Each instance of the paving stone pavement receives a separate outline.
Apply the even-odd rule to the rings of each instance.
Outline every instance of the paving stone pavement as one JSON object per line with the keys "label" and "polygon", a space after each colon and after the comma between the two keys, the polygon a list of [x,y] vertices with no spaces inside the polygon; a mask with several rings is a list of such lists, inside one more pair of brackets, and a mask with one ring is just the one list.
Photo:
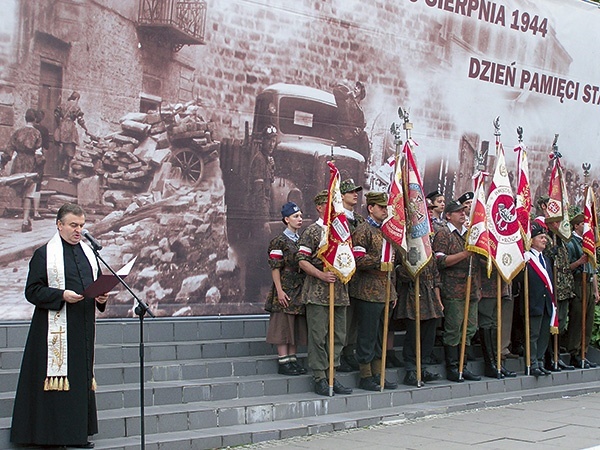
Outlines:
{"label": "paving stone pavement", "polygon": [[283,448],[293,450],[384,449],[432,449],[457,450],[469,447],[488,450],[557,448],[569,450],[590,449],[600,449],[600,392],[579,396],[565,397],[536,401],[429,416],[367,427],[294,438],[239,447],[245,449]]}

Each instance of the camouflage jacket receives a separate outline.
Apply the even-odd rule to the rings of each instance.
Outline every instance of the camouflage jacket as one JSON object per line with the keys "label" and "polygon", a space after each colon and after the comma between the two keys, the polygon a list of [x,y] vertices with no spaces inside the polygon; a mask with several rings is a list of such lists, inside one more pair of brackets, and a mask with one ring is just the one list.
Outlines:
{"label": "camouflage jacket", "polygon": [[[389,272],[381,270],[381,265],[382,249],[384,238],[380,228],[373,226],[367,222],[363,222],[357,227],[352,236],[352,240],[355,252],[356,270],[349,285],[349,293],[350,297],[359,299],[365,301],[382,303],[386,302],[388,273]],[[390,301],[396,300],[394,272],[392,272],[390,280]]]}
{"label": "camouflage jacket", "polygon": [[[497,298],[498,276],[498,272],[495,266],[493,268],[489,279],[487,276],[487,268],[485,264],[485,260],[482,260],[480,265],[481,275],[480,273],[481,287],[481,298]],[[500,278],[501,282],[501,297],[505,297],[509,295],[509,285],[505,281]]]}
{"label": "camouflage jacket", "polygon": [[272,286],[267,298],[265,309],[270,312],[284,312],[290,314],[305,314],[305,307],[301,299],[301,291],[305,276],[304,272],[300,271],[296,255],[298,248],[297,243],[294,242],[283,233],[271,240],[268,248],[269,260],[268,260],[271,270],[279,269],[282,288],[290,299],[288,307],[282,307],[278,300],[277,291],[274,284]]}
{"label": "camouflage jacket", "polygon": [[354,218],[352,221],[349,217],[348,219],[348,223],[349,227],[351,233],[353,233],[359,225],[365,222],[365,221],[364,217],[363,217],[355,211],[354,214]]}
{"label": "camouflage jacket", "polygon": [[[319,270],[323,270],[323,262],[317,257],[317,253],[323,232],[322,221],[320,220],[308,226],[301,236],[298,244],[299,250],[296,256],[298,262],[302,261],[306,261],[310,263]],[[329,305],[329,284],[313,276],[307,275],[304,280],[301,297],[303,304],[314,304],[326,306]],[[347,285],[338,280],[334,284],[334,304],[337,306],[349,306],[348,288]]]}
{"label": "camouflage jacket", "polygon": [[565,244],[560,238],[556,238],[557,243],[546,251],[544,253],[552,259],[555,273],[555,288],[557,301],[567,300],[575,297],[574,288],[574,278],[573,273],[570,268],[569,252]]}
{"label": "camouflage jacket", "polygon": [[451,231],[448,225],[444,225],[435,235],[433,241],[432,248],[435,254],[442,281],[442,287],[441,289],[442,299],[446,298],[465,299],[466,293],[467,280],[469,271],[469,261],[472,261],[471,282],[471,293],[470,297],[471,301],[479,301],[481,295],[480,270],[480,258],[475,255],[449,267],[445,264],[447,256],[461,252],[465,249],[465,243],[466,233],[462,237],[457,230]]}
{"label": "camouflage jacket", "polygon": [[[442,304],[438,299],[435,293],[435,288],[441,288],[441,280],[436,261],[433,257],[419,274],[419,304],[420,320],[426,320],[443,317],[443,308]],[[396,268],[397,280],[398,303],[394,311],[394,319],[407,319],[416,320],[415,295],[415,281],[402,263],[401,256],[397,256],[398,259]]]}

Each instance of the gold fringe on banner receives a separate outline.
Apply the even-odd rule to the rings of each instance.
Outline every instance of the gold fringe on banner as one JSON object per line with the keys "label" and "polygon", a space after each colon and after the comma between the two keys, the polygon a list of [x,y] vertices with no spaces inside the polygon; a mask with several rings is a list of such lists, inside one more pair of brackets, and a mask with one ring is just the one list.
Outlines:
{"label": "gold fringe on banner", "polygon": [[92,391],[96,391],[97,389],[97,384],[95,378],[96,377],[93,377],[92,382],[91,389]]}
{"label": "gold fringe on banner", "polygon": [[559,332],[559,331],[558,327],[551,326],[550,329],[550,333],[554,335],[558,334]]}
{"label": "gold fringe on banner", "polygon": [[382,262],[380,268],[381,271],[388,272],[393,270],[394,269],[394,265],[393,262]]}

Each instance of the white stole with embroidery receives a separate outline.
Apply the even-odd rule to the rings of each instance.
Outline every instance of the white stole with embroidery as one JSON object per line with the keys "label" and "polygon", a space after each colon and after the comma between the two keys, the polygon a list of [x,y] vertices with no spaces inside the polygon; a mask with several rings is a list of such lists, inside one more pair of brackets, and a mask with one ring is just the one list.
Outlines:
{"label": "white stole with embroidery", "polygon": [[[59,311],[48,310],[47,361],[47,374],[43,390],[69,390],[68,371],[67,320],[67,302],[65,301]],[[63,244],[58,231],[47,244],[47,275],[49,288],[65,289],[65,278]],[[80,244],[92,268],[93,279],[97,279],[98,263],[93,251],[89,246]]]}

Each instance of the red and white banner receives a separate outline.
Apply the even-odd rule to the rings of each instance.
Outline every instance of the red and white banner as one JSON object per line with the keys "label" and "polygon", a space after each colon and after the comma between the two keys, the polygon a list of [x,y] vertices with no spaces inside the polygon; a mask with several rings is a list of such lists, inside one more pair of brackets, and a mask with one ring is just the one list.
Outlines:
{"label": "red and white banner", "polygon": [[333,162],[329,161],[327,163],[330,169],[330,179],[328,191],[328,200],[326,207],[324,218],[324,223],[325,231],[318,252],[318,256],[323,262],[326,269],[335,273],[343,283],[347,283],[355,272],[355,262],[352,250],[352,241],[348,223],[343,206],[340,188],[340,174]]}
{"label": "red and white banner", "polygon": [[546,223],[549,229],[559,235],[563,239],[568,241],[571,237],[571,228],[568,215],[569,203],[569,199],[564,179],[564,177],[560,161],[560,155],[555,154],[551,154],[551,159],[553,159],[553,166],[550,178],[547,210]]}
{"label": "red and white banner", "polygon": [[486,212],[485,179],[488,173],[480,172],[475,175],[475,190],[474,197],[471,208],[471,212],[469,224],[469,228],[466,241],[466,249],[479,254],[487,258],[487,276],[490,277],[492,268],[492,262],[490,256],[490,238],[487,223]]}
{"label": "red and white banner", "polygon": [[402,157],[399,155],[393,161],[394,172],[388,191],[388,204],[387,208],[388,216],[383,222],[381,228],[382,232],[387,240],[397,249],[406,254],[407,249],[405,200],[402,165],[401,161]]}
{"label": "red and white banner", "polygon": [[522,234],[525,242],[525,249],[529,250],[531,242],[531,226],[530,217],[532,205],[528,163],[526,146],[520,142],[514,149],[518,153],[517,160],[517,186],[516,207],[517,219],[520,225]]}
{"label": "red and white banner", "polygon": [[598,230],[597,215],[594,191],[589,187],[587,186],[584,207],[584,223],[582,239],[583,237],[583,250],[588,256],[588,260],[595,269],[597,263],[596,254],[596,249],[600,244],[598,241]]}
{"label": "red and white banner", "polygon": [[505,161],[505,156],[502,144],[497,140],[496,145],[496,164],[486,205],[487,226],[489,231],[490,255],[500,274],[506,282],[510,282],[514,277],[524,266],[524,248],[519,223],[517,219],[516,207]]}
{"label": "red and white banner", "polygon": [[407,227],[406,240],[407,251],[406,256],[403,261],[405,266],[411,275],[415,278],[427,264],[430,260],[432,256],[430,234],[432,233],[431,224],[429,217],[421,178],[412,151],[411,144],[418,145],[410,139],[405,142],[403,151],[404,157],[405,204],[406,208],[406,223]]}

